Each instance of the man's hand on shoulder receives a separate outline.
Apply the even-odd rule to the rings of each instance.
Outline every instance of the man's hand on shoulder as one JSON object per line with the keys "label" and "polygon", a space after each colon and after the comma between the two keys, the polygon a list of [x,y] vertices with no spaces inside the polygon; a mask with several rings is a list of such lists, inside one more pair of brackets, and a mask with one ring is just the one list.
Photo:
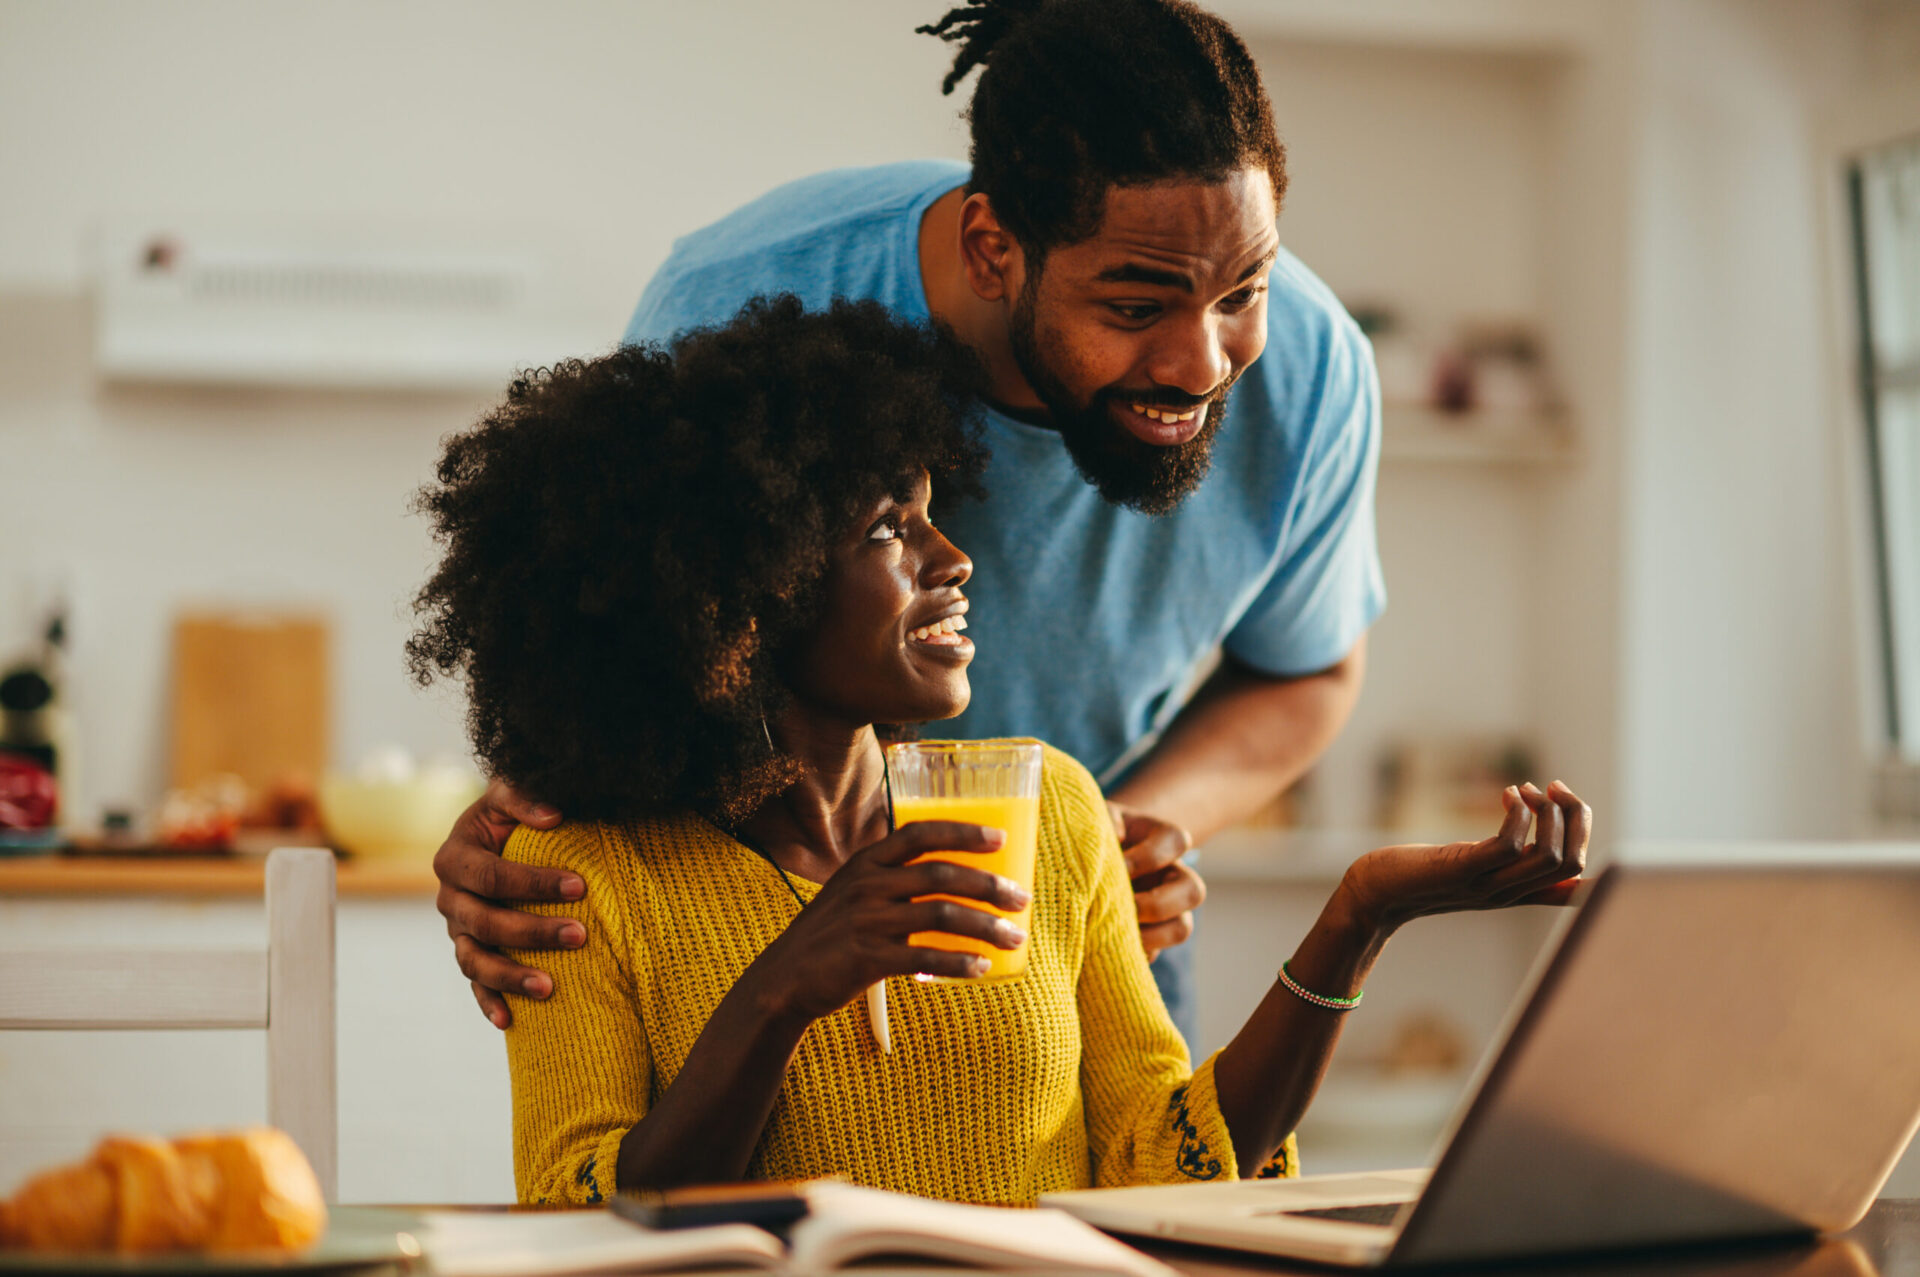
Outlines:
{"label": "man's hand on shoulder", "polygon": [[1143,947],[1150,961],[1161,951],[1185,942],[1193,932],[1192,911],[1205,900],[1206,886],[1197,871],[1180,860],[1194,845],[1186,829],[1109,801],[1108,808],[1125,857],[1128,875],[1132,882]]}
{"label": "man's hand on shoulder", "polygon": [[543,999],[553,992],[551,976],[514,962],[499,952],[501,948],[538,949],[578,948],[586,942],[585,927],[571,918],[535,916],[512,908],[510,901],[576,901],[585,895],[585,882],[576,874],[555,868],[516,864],[501,857],[516,824],[545,829],[559,824],[562,815],[554,808],[528,800],[498,778],[458,819],[433,861],[440,885],[436,903],[453,940],[458,967],[469,979],[480,1010],[498,1029],[507,1029],[513,1020],[502,991]]}

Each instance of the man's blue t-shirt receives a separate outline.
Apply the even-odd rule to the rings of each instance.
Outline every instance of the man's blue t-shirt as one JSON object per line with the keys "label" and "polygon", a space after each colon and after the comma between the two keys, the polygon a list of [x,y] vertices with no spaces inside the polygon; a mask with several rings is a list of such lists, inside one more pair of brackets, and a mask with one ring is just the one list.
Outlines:
{"label": "man's blue t-shirt", "polygon": [[[974,562],[968,624],[978,652],[969,672],[974,697],[964,716],[939,730],[960,737],[1035,735],[1069,752],[1110,785],[1157,740],[1218,648],[1255,670],[1281,675],[1307,674],[1335,664],[1352,648],[1385,605],[1373,521],[1373,486],[1379,443],[1378,393],[1369,345],[1326,287],[1284,249],[1270,272],[1267,349],[1233,389],[1209,474],[1199,488],[1168,516],[1148,516],[1110,505],[1078,474],[1058,434],[988,409],[983,434],[990,451],[985,502],[931,511],[935,523]],[[837,297],[878,300],[906,321],[931,320],[919,270],[918,232],[928,207],[969,178],[964,164],[911,162],[824,173],[785,185],[679,241],[646,289],[624,338],[629,343],[662,342],[687,329],[726,322],[753,296],[790,291],[812,309]]]}

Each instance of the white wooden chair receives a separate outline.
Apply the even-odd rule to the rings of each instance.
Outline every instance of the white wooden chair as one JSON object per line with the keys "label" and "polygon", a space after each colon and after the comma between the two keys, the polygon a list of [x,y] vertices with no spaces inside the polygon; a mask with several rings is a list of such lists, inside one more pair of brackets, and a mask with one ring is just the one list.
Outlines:
{"label": "white wooden chair", "polygon": [[268,943],[265,950],[61,949],[5,953],[6,980],[0,982],[0,1029],[103,1029],[262,1028],[266,1029],[268,1122],[287,1132],[307,1155],[328,1201],[337,1200],[337,1116],[334,927],[336,883],[334,854],[317,848],[280,848],[267,857],[265,893]]}

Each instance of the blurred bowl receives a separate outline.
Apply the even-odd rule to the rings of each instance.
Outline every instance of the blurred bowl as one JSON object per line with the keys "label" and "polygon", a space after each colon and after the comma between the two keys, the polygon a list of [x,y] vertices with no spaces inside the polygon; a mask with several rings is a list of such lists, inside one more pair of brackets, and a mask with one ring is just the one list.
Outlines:
{"label": "blurred bowl", "polygon": [[317,794],[320,817],[331,843],[357,858],[400,861],[430,861],[461,813],[483,790],[481,779],[466,772],[427,770],[403,779],[385,778],[372,779],[331,773],[321,780]]}

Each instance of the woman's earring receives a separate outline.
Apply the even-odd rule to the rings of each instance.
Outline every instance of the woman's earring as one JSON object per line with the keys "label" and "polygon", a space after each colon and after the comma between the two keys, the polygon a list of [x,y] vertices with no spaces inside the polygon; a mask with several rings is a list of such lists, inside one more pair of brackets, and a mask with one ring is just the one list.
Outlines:
{"label": "woman's earring", "polygon": [[773,743],[767,721],[763,713],[761,717],[763,732],[770,752],[777,754],[778,750]]}

